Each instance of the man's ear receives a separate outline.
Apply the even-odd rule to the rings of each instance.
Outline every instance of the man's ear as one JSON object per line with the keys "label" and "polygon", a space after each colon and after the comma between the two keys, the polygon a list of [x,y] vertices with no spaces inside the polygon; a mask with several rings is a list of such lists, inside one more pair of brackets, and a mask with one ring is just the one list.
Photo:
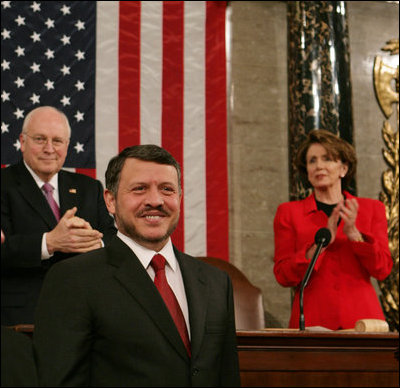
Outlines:
{"label": "man's ear", "polygon": [[110,213],[114,215],[115,213],[115,198],[113,193],[107,189],[105,189],[104,192],[104,198],[107,208],[109,212]]}
{"label": "man's ear", "polygon": [[24,134],[22,133],[19,135],[20,147],[21,152],[24,152],[25,150],[25,139],[26,141]]}

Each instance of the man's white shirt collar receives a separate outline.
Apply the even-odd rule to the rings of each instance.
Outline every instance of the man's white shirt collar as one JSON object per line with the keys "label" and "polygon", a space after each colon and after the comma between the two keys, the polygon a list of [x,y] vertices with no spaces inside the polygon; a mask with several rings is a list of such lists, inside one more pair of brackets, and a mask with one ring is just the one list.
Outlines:
{"label": "man's white shirt collar", "polygon": [[171,239],[169,237],[167,244],[158,252],[151,250],[140,245],[127,236],[118,231],[117,236],[130,247],[144,267],[146,269],[147,269],[154,255],[158,253],[163,255],[171,269],[175,272],[177,267],[177,260],[175,256]]}
{"label": "man's white shirt collar", "polygon": [[[42,189],[42,187],[45,182],[31,169],[25,161],[23,161],[26,167],[34,179],[39,188]],[[52,186],[54,190],[58,192],[58,173],[56,173],[50,180],[49,182]]]}

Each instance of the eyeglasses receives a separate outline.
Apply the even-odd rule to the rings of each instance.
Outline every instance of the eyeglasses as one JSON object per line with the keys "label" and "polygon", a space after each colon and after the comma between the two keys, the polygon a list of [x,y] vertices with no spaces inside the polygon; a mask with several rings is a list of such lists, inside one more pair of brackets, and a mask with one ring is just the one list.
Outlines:
{"label": "eyeglasses", "polygon": [[44,136],[40,135],[32,136],[26,133],[23,134],[31,138],[35,144],[40,145],[45,145],[50,141],[54,148],[59,148],[66,144],[67,144],[68,140],[66,139],[55,137],[57,138],[50,139]]}

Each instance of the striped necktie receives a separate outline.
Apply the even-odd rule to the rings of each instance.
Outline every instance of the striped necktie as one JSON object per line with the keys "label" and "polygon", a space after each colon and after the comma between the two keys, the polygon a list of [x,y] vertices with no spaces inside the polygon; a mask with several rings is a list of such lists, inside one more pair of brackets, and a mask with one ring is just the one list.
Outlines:
{"label": "striped necktie", "polygon": [[42,187],[43,190],[45,194],[45,196],[52,210],[57,221],[61,220],[60,219],[60,210],[58,205],[55,200],[53,196],[53,188],[49,183],[45,183]]}

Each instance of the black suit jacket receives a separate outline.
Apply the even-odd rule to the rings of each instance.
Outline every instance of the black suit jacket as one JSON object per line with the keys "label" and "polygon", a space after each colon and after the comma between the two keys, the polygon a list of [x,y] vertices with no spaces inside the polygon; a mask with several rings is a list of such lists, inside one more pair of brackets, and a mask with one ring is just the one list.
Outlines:
{"label": "black suit jacket", "polygon": [[1,387],[37,387],[38,385],[36,367],[33,356],[32,341],[27,335],[13,330],[13,329],[1,326]]}
{"label": "black suit jacket", "polygon": [[164,302],[150,277],[130,248],[115,236],[112,242],[104,248],[58,263],[51,268],[44,283],[37,310],[35,331],[33,337],[35,355],[38,363],[39,385],[44,386],[106,386],[110,387],[155,386],[236,386],[240,384],[235,328],[232,286],[229,276],[224,272],[174,249],[182,273],[189,309],[192,358],[188,356],[182,341]]}
{"label": "black suit jacket", "polygon": [[[1,170],[1,227],[6,237],[5,243],[1,247],[1,265],[2,273],[1,296],[1,324],[10,325],[21,323],[33,323],[34,312],[44,275],[52,264],[73,255],[57,252],[48,260],[41,261],[41,245],[43,233],[50,231],[56,226],[57,222],[46,199],[22,161],[17,164]],[[88,221],[94,229],[101,231],[104,235],[103,240],[105,244],[116,232],[113,219],[108,213],[103,197],[103,189],[100,182],[84,175],[61,170],[58,175],[60,206],[61,215],[74,206],[78,208],[76,215]]]}

